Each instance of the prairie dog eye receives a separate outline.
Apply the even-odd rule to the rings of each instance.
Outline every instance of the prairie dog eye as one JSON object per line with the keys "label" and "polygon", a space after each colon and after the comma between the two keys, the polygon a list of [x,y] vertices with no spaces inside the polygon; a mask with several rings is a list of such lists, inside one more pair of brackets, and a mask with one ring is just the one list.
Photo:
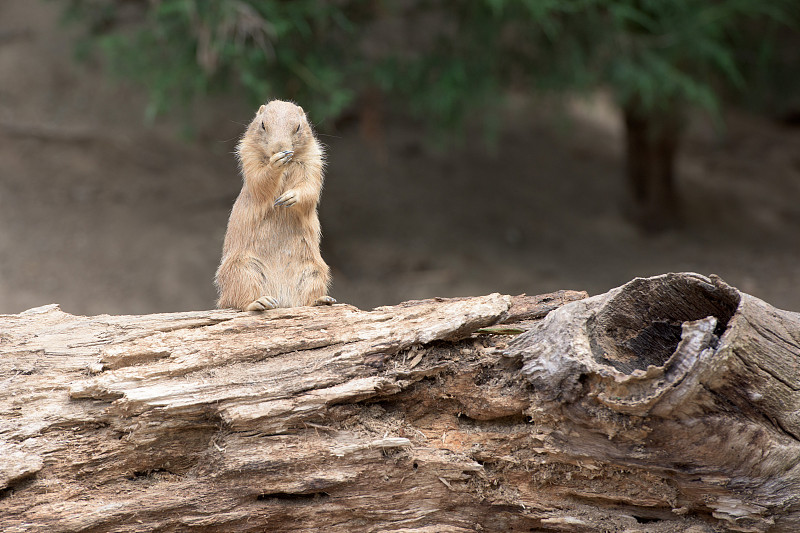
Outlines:
{"label": "prairie dog eye", "polygon": [[266,131],[265,124],[262,120],[261,125],[262,130]]}
{"label": "prairie dog eye", "polygon": [[298,123],[297,127],[296,128],[294,133],[296,134],[299,133],[301,126],[302,125]]}

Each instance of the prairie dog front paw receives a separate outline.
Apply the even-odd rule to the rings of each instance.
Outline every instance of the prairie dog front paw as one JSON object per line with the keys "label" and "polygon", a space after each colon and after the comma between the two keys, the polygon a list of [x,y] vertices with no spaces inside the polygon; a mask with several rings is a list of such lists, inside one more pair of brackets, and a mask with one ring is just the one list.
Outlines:
{"label": "prairie dog front paw", "polygon": [[282,166],[286,164],[292,160],[294,154],[294,150],[287,150],[283,151],[277,152],[270,157],[269,163],[274,166]]}
{"label": "prairie dog front paw", "polygon": [[294,189],[290,189],[278,197],[274,202],[273,207],[281,206],[284,207],[290,207],[297,202],[297,191]]}

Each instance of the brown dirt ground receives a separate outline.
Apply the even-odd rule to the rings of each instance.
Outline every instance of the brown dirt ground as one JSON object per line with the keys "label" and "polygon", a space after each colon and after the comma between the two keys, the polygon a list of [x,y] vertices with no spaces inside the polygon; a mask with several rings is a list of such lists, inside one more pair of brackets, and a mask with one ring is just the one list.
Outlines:
{"label": "brown dirt ground", "polygon": [[[442,152],[428,149],[418,127],[404,119],[386,123],[385,155],[377,155],[352,126],[322,138],[329,150],[329,168],[320,213],[324,232],[323,254],[334,272],[333,296],[364,309],[420,297],[473,295],[495,292],[536,294],[567,287],[601,293],[632,278],[672,271],[715,273],[737,287],[782,308],[800,311],[800,131],[740,113],[729,116],[725,133],[716,133],[702,116],[696,119],[678,164],[686,227],[651,239],[636,232],[619,213],[622,190],[619,124],[603,101],[570,106],[565,116],[542,111],[548,105],[516,98],[509,107],[497,151],[487,151],[480,132],[468,136],[465,145]],[[69,32],[58,23],[57,3],[6,0],[0,4],[0,313],[13,313],[55,301],[72,314],[143,313],[211,308],[215,297],[212,279],[219,258],[228,212],[241,185],[231,152],[252,110],[231,102],[210,102],[196,110],[197,134],[190,142],[176,137],[177,125],[168,121],[149,126],[143,123],[144,96],[141,91],[108,80],[99,66],[74,63]]]}

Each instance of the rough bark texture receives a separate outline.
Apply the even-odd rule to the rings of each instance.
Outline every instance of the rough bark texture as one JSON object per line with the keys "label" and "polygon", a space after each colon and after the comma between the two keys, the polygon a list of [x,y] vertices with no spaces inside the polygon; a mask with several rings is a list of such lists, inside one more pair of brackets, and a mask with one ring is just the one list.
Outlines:
{"label": "rough bark texture", "polygon": [[365,312],[349,307],[279,309],[263,314],[217,311],[141,316],[77,317],[50,306],[0,318],[0,527],[1,531],[408,531],[800,531],[800,315],[778,310],[713,278],[687,273],[635,280],[596,298],[569,291],[533,297],[492,295],[477,298],[415,301]]}

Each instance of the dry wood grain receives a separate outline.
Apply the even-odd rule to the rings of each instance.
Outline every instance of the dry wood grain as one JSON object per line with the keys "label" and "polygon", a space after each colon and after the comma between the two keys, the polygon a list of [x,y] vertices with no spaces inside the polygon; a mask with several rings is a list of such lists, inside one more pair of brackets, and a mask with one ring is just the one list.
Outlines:
{"label": "dry wood grain", "polygon": [[537,296],[503,296],[415,301],[365,312],[349,306],[279,309],[262,314],[216,311],[140,316],[73,317],[52,305],[0,318],[0,524],[2,531],[684,531],[792,531],[800,528],[800,418],[800,316],[775,309],[714,279],[689,273],[637,280],[596,298],[572,290]]}

